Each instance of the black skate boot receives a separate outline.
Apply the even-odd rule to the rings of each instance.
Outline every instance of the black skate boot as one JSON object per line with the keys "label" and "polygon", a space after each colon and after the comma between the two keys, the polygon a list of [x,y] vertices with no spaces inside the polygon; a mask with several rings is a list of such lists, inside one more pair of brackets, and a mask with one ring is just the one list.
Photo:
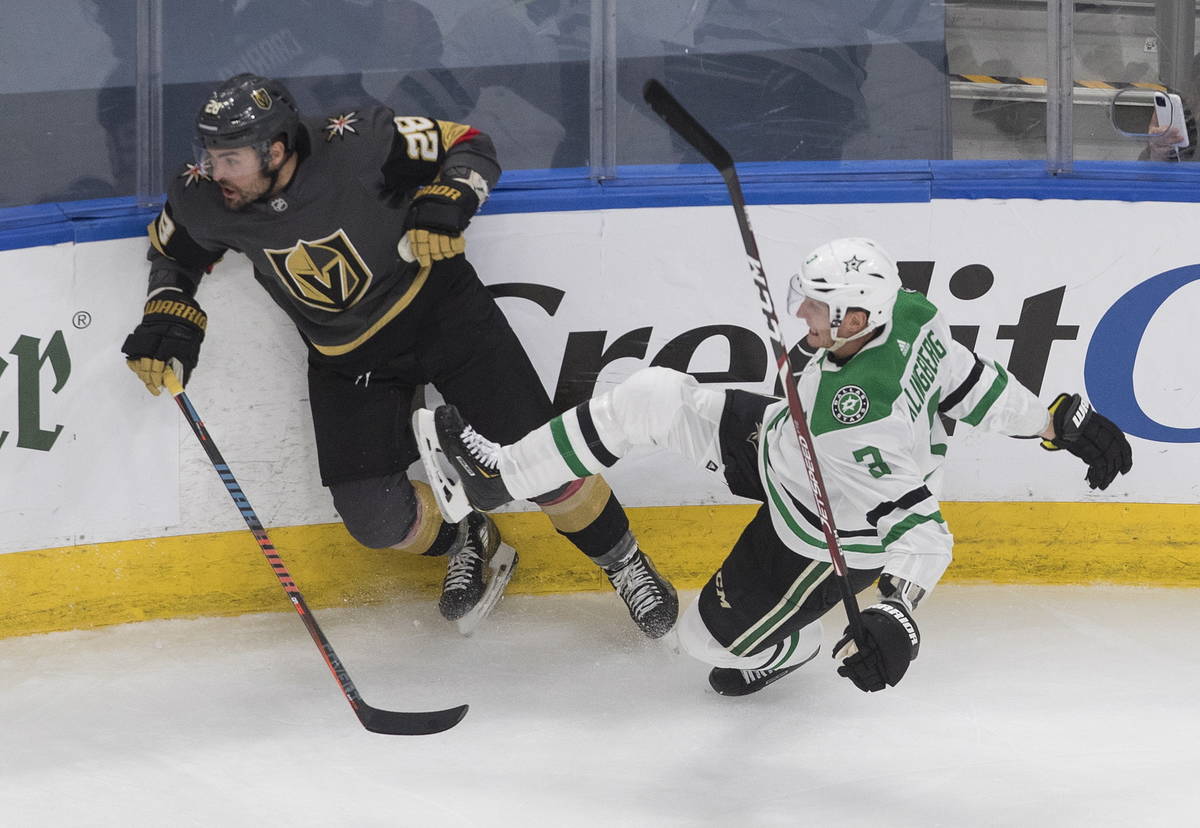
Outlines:
{"label": "black skate boot", "polygon": [[472,511],[459,526],[459,540],[455,548],[450,551],[439,606],[440,613],[448,620],[460,619],[476,606],[485,591],[484,568],[500,546],[500,536],[493,521],[485,515]]}
{"label": "black skate boot", "polygon": [[606,575],[628,607],[632,618],[645,635],[653,639],[661,638],[675,625],[678,608],[677,594],[671,583],[659,574],[647,556],[639,548],[615,569],[605,569]]}
{"label": "black skate boot", "polygon": [[435,410],[434,419],[438,440],[443,452],[460,474],[460,480],[468,500],[476,509],[491,510],[510,502],[512,498],[504,484],[499,471],[499,445],[483,437],[464,421],[457,409],[451,405],[441,405]]}
{"label": "black skate boot", "polygon": [[819,649],[800,663],[776,669],[764,669],[744,670],[733,668],[714,667],[709,673],[709,685],[719,694],[725,696],[742,696],[754,693],[796,670],[816,657]]}

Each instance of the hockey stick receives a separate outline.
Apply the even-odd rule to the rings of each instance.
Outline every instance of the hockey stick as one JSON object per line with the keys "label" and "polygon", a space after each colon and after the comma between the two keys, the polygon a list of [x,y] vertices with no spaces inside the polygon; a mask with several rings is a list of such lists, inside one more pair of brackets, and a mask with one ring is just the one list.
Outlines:
{"label": "hockey stick", "polygon": [[236,505],[281,585],[301,618],[362,725],[369,731],[389,735],[428,735],[448,730],[462,720],[468,709],[467,705],[431,712],[398,712],[374,708],[363,701],[348,673],[310,611],[301,593],[275,549],[266,531],[213,441],[174,372],[168,368],[164,381]]}
{"label": "hockey stick", "polygon": [[838,540],[827,493],[817,461],[811,433],[799,395],[767,280],[761,262],[757,244],[750,223],[743,194],[731,155],[657,80],[651,79],[644,86],[643,97],[657,115],[714,166],[724,179],[737,220],[749,266],[759,297],[766,323],[780,381],[785,393],[831,560],[852,636],[860,650],[865,650],[858,604],[848,579],[847,566]]}

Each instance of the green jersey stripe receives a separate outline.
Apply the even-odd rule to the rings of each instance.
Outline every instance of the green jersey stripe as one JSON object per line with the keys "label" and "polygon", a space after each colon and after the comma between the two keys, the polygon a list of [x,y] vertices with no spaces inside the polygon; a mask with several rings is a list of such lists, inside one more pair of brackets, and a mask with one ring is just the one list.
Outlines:
{"label": "green jersey stripe", "polygon": [[1004,368],[997,362],[992,362],[998,374],[996,379],[985,395],[969,414],[961,421],[972,426],[977,426],[1001,394],[1008,383],[1008,375]]}
{"label": "green jersey stripe", "polygon": [[896,524],[892,528],[883,539],[883,544],[885,548],[889,546],[909,531],[917,526],[927,522],[933,521],[941,524],[945,523],[943,516],[938,511],[930,515],[921,515],[913,514]]}
{"label": "green jersey stripe", "polygon": [[[768,433],[779,426],[782,420],[788,416],[788,409],[783,409],[763,431],[762,442],[763,480],[776,513],[780,516],[796,538],[808,545],[826,551],[828,547],[823,537],[819,538],[807,533],[802,527],[786,498],[780,494],[773,477],[769,454]],[[848,544],[840,544],[843,551],[871,554],[882,554],[885,550],[882,545]]]}
{"label": "green jersey stripe", "polygon": [[789,636],[788,645],[782,650],[784,650],[779,656],[771,660],[771,662],[764,666],[768,669],[774,668],[780,664],[785,663],[794,653],[798,647],[799,639],[799,631],[793,633]]}
{"label": "green jersey stripe", "polygon": [[550,421],[550,426],[554,441],[559,453],[570,469],[578,477],[586,477],[594,474],[583,465],[571,444],[562,419],[562,414]]}

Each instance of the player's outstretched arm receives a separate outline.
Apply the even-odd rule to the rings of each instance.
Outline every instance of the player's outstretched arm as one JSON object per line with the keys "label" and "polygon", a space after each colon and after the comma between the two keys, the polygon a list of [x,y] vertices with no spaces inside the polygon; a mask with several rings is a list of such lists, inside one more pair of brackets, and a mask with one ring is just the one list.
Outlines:
{"label": "player's outstretched arm", "polygon": [[1119,474],[1127,474],[1132,468],[1132,451],[1126,436],[1118,426],[1095,410],[1077,394],[1060,393],[1049,407],[1051,422],[1050,427],[1042,435],[1042,447],[1051,451],[1064,449],[1082,460],[1088,467],[1086,478],[1091,488],[1105,490]]}
{"label": "player's outstretched arm", "polygon": [[165,371],[171,365],[184,385],[198,362],[199,351],[205,335],[207,317],[196,301],[181,290],[169,289],[159,291],[146,302],[142,320],[121,345],[129,367],[156,397],[165,383]]}

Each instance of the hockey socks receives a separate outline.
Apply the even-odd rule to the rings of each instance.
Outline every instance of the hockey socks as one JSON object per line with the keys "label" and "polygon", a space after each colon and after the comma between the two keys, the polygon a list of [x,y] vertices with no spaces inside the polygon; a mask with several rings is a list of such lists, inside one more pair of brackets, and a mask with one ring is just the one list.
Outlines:
{"label": "hockey socks", "polygon": [[515,443],[501,449],[499,468],[510,493],[516,498],[530,498],[555,489],[571,480],[599,474],[620,459],[611,446],[614,441],[603,440],[592,415],[594,407],[603,402],[607,394],[592,400],[584,402],[556,417]]}

